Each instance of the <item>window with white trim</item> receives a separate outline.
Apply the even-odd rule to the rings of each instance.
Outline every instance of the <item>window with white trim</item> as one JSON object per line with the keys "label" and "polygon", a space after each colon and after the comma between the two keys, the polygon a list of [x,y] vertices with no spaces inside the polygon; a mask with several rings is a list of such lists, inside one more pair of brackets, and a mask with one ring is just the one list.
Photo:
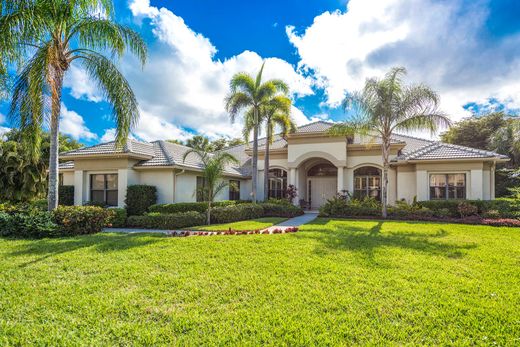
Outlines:
{"label": "window with white trim", "polygon": [[430,200],[443,200],[466,199],[466,174],[462,173],[456,173],[452,174],[430,174],[430,180],[429,184],[430,188]]}

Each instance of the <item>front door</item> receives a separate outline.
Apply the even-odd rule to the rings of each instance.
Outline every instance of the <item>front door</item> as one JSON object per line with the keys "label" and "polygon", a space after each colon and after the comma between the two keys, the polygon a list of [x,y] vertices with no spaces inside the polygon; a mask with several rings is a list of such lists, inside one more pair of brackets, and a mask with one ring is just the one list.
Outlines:
{"label": "front door", "polygon": [[323,205],[327,200],[333,198],[337,193],[337,177],[313,177],[309,178],[308,185],[309,197],[311,201],[311,209],[317,209]]}

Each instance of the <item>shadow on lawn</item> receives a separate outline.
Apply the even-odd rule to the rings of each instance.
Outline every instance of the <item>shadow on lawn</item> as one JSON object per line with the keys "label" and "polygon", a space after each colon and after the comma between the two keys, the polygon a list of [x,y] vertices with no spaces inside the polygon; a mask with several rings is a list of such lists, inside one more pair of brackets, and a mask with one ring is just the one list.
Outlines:
{"label": "shadow on lawn", "polygon": [[[377,248],[388,247],[401,248],[428,254],[442,256],[449,258],[461,258],[465,256],[467,250],[478,247],[474,244],[466,244],[442,242],[440,239],[448,235],[448,231],[441,227],[437,231],[429,233],[421,232],[399,232],[389,231],[381,232],[385,221],[374,221],[374,225],[367,228],[360,227],[352,225],[338,226],[332,227],[332,231],[324,230],[321,226],[313,230],[310,228],[305,230],[312,233],[301,233],[294,236],[304,239],[315,239],[319,244],[315,251],[318,255],[326,255],[332,252],[345,251],[351,251],[360,253],[369,263],[374,264],[378,263],[375,257],[375,252]],[[327,225],[322,221],[317,221],[316,225]]]}
{"label": "shadow on lawn", "polygon": [[90,248],[100,253],[116,251],[122,251],[133,248],[145,246],[160,241],[163,235],[146,235],[144,238],[143,235],[135,234],[130,235],[128,234],[115,235],[99,233],[100,234],[79,236],[71,238],[64,238],[33,240],[20,246],[19,249],[6,255],[6,257],[28,256],[35,255],[39,257],[28,262],[20,264],[20,267],[28,266],[39,262],[51,257],[85,248]]}

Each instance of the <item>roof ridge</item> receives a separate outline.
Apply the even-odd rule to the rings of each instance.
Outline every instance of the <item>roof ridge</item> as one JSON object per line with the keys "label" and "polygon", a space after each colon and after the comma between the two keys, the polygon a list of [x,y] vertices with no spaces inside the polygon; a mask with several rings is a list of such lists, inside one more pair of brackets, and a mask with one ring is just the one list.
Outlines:
{"label": "roof ridge", "polygon": [[429,142],[437,142],[434,140],[432,140],[410,135],[399,133],[395,133],[394,135],[405,137],[418,140]]}
{"label": "roof ridge", "polygon": [[167,161],[170,165],[174,165],[175,163],[174,159],[173,158],[170,154],[169,151],[166,150],[165,145],[165,141],[163,140],[159,140],[158,143],[159,147],[161,150],[164,156],[167,160]]}

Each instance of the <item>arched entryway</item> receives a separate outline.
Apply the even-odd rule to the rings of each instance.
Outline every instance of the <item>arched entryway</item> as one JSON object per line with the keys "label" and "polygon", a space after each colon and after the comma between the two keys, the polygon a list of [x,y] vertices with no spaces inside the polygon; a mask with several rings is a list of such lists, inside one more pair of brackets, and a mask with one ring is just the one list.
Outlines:
{"label": "arched entryway", "polygon": [[363,166],[354,170],[354,192],[353,197],[358,199],[362,199],[366,197],[371,197],[377,200],[377,201],[381,201],[381,171],[379,168],[372,166]]}
{"label": "arched entryway", "polygon": [[331,163],[322,161],[315,164],[307,170],[307,198],[310,205],[311,209],[317,209],[323,205],[328,200],[335,196],[338,190],[337,185],[338,168]]}
{"label": "arched entryway", "polygon": [[281,199],[285,199],[285,194],[287,187],[287,171],[283,169],[274,168],[269,170],[268,177],[268,198]]}

